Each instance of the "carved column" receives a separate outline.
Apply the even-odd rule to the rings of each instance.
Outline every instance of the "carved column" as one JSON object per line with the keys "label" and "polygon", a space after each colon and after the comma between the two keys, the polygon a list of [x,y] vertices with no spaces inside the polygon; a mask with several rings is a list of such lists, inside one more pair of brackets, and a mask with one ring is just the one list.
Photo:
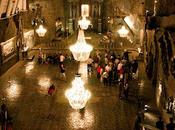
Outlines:
{"label": "carved column", "polygon": [[69,16],[68,25],[69,33],[71,33],[72,35],[73,31],[73,21],[72,14],[73,16],[72,11],[73,13],[72,6],[72,0],[68,0],[69,4]]}
{"label": "carved column", "polygon": [[102,19],[101,16],[102,18],[101,13],[102,4],[103,0],[98,0],[99,4],[98,2],[98,30],[97,28],[98,33],[102,33]]}

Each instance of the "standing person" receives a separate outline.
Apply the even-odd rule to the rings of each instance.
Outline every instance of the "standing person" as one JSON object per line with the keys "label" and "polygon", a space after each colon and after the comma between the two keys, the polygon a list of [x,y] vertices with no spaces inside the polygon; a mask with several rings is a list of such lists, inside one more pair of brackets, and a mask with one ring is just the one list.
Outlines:
{"label": "standing person", "polygon": [[123,79],[119,79],[119,98],[122,99],[123,97],[123,93],[124,89],[123,91],[124,82],[123,84]]}
{"label": "standing person", "polygon": [[[124,84],[124,95],[127,100],[128,98],[129,86],[127,81],[125,81]],[[126,80],[126,79],[125,78],[125,80]]]}
{"label": "standing person", "polygon": [[89,76],[91,76],[92,72],[93,60],[91,57],[92,56],[90,56],[87,61],[87,71]]}
{"label": "standing person", "polygon": [[168,119],[170,120],[170,124],[169,122],[166,126],[167,130],[175,130],[175,123],[173,123],[173,118]]}
{"label": "standing person", "polygon": [[103,71],[103,68],[99,65],[98,64],[97,71],[97,78],[100,79]]}
{"label": "standing person", "polygon": [[131,68],[132,76],[135,80],[137,76],[138,65],[138,61],[135,59],[134,59],[131,64]]}
{"label": "standing person", "polygon": [[1,117],[2,125],[2,130],[6,130],[7,125],[8,113],[7,106],[3,103],[1,106],[1,115],[0,113]]}
{"label": "standing person", "polygon": [[41,64],[42,64],[43,53],[42,52],[41,48],[39,48],[38,57],[38,63]]}
{"label": "standing person", "polygon": [[9,119],[8,123],[7,121],[7,130],[13,130],[13,124],[12,119]]}
{"label": "standing person", "polygon": [[107,86],[108,82],[108,74],[105,70],[102,75],[103,82],[104,86]]}
{"label": "standing person", "polygon": [[139,116],[138,114],[135,122],[134,130],[140,130],[140,126],[141,120],[140,114]]}
{"label": "standing person", "polygon": [[120,61],[117,67],[118,75],[118,81],[123,80],[124,76],[124,69],[122,61]]}
{"label": "standing person", "polygon": [[61,62],[60,67],[61,77],[65,78],[63,79],[66,80],[65,69],[63,62],[62,64]]}
{"label": "standing person", "polygon": [[48,95],[52,96],[55,91],[55,85],[53,84],[49,87],[48,91]]}
{"label": "standing person", "polygon": [[62,64],[63,64],[64,60],[65,60],[65,56],[61,53],[59,57],[59,63]]}
{"label": "standing person", "polygon": [[159,119],[156,123],[156,128],[158,128],[160,130],[164,130],[164,123],[161,117],[159,117]]}
{"label": "standing person", "polygon": [[124,48],[123,59],[129,61],[129,52],[125,49]]}

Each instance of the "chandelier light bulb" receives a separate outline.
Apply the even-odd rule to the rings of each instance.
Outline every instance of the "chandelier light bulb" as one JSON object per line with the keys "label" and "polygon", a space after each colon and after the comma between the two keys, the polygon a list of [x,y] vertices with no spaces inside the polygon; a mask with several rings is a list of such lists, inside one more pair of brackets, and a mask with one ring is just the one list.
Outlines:
{"label": "chandelier light bulb", "polygon": [[86,61],[89,57],[90,53],[92,50],[93,49],[92,46],[86,43],[84,35],[84,31],[83,30],[79,30],[78,37],[78,38],[75,44],[71,46],[69,47],[71,48],[69,48],[72,53],[75,60],[80,61]]}
{"label": "chandelier light bulb", "polygon": [[129,32],[125,27],[126,26],[122,26],[122,28],[118,30],[118,34],[119,32],[120,37],[127,37],[127,36]]}
{"label": "chandelier light bulb", "polygon": [[40,28],[36,29],[36,33],[37,33],[39,37],[44,37],[47,31],[43,26],[44,25],[39,25],[39,27]]}
{"label": "chandelier light bulb", "polygon": [[65,95],[66,97],[69,101],[69,103],[73,109],[81,109],[85,107],[87,102],[89,99],[91,95],[91,94],[87,89],[86,91],[84,87],[84,83],[81,79],[81,76],[80,75],[76,75],[76,76],[72,83],[72,88],[71,88],[67,90],[66,89]]}

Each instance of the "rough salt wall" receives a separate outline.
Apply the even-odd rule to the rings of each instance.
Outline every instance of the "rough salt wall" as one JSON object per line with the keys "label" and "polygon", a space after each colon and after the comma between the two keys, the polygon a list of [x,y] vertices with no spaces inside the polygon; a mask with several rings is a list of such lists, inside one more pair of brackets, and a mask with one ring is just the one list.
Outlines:
{"label": "rough salt wall", "polygon": [[160,16],[164,15],[168,15],[175,14],[175,0],[157,0],[156,9],[156,15],[162,15]]}

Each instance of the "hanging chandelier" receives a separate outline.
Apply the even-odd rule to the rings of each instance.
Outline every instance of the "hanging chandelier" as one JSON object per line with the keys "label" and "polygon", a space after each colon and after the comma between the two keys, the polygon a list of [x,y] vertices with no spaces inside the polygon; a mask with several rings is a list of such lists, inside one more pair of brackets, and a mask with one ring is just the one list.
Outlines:
{"label": "hanging chandelier", "polygon": [[79,30],[78,34],[78,38],[75,44],[70,46],[70,48],[69,48],[72,53],[75,60],[80,61],[86,61],[89,57],[90,53],[92,50],[93,49],[92,46],[86,43],[84,35],[84,31],[83,30]]}
{"label": "hanging chandelier", "polygon": [[122,37],[127,37],[127,36],[129,32],[125,27],[126,26],[122,26],[122,28],[118,30],[119,36]]}
{"label": "hanging chandelier", "polygon": [[82,81],[80,73],[79,75],[78,73],[75,77],[75,78],[72,83],[72,88],[71,88],[67,90],[66,89],[65,95],[67,99],[68,99],[70,104],[73,109],[80,109],[84,108],[91,95],[91,93],[87,90],[85,90],[84,86],[84,82]]}
{"label": "hanging chandelier", "polygon": [[36,29],[36,33],[37,33],[39,37],[44,37],[47,31],[43,26],[44,25],[39,25],[39,27],[40,28]]}
{"label": "hanging chandelier", "polygon": [[85,30],[88,29],[89,25],[91,24],[90,20],[89,20],[85,17],[84,17],[78,21],[78,25],[79,25],[81,29]]}
{"label": "hanging chandelier", "polygon": [[88,16],[89,18],[89,5],[87,4],[82,4],[81,7],[81,17],[83,18],[78,21],[78,25],[79,25],[81,29],[85,30],[89,28],[87,27],[91,24],[90,20],[87,19]]}

